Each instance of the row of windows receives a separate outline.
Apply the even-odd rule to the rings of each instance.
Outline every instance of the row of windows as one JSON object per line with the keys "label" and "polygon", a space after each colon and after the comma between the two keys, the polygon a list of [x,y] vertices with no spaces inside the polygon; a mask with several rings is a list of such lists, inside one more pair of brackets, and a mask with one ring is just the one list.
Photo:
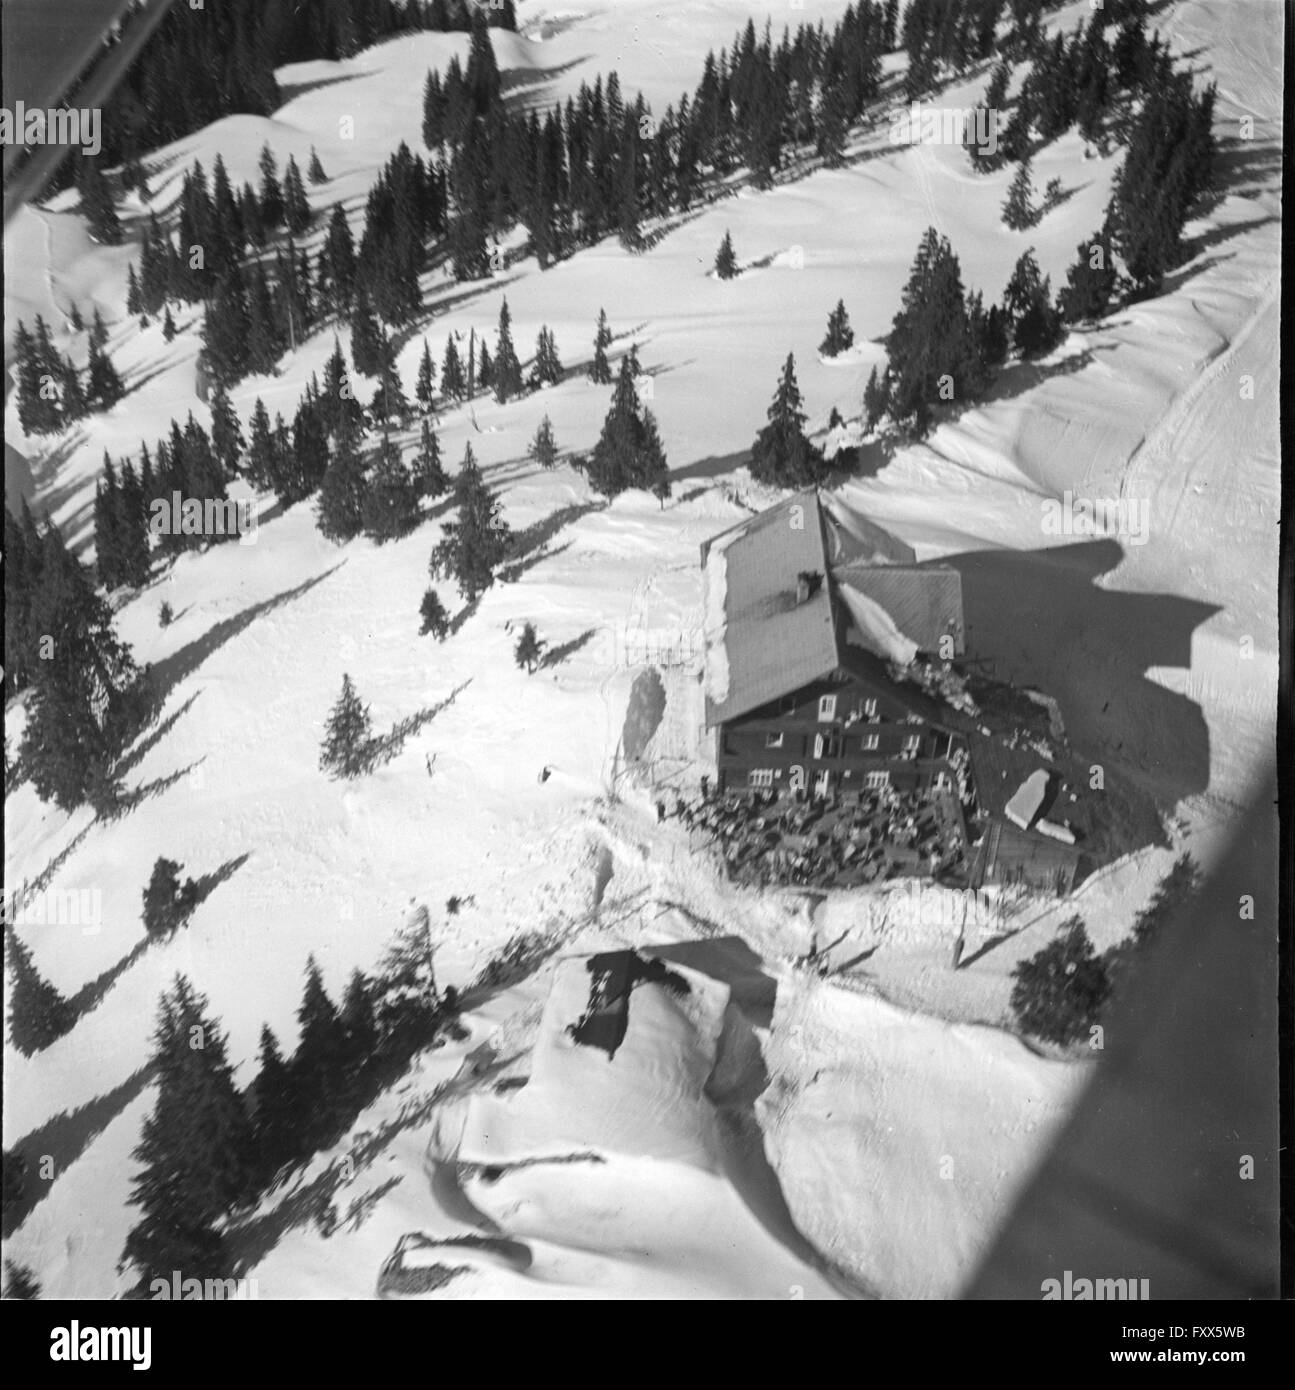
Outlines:
{"label": "row of windows", "polygon": [[[774,784],[776,776],[781,777],[781,769],[776,774],[773,768],[753,769],[748,773],[748,785],[754,789],[770,789]],[[864,787],[871,790],[882,789],[890,784],[890,773],[886,770],[870,770],[863,773],[862,782]],[[952,780],[947,773],[942,770],[935,775],[933,785],[936,790],[953,790]]]}
{"label": "row of windows", "polygon": [[[837,736],[816,734],[813,741],[813,757],[818,759],[840,756],[842,749],[842,740]],[[786,732],[781,730],[766,732],[765,737],[765,749],[783,749],[786,745]],[[919,733],[904,736],[902,747],[904,752],[915,753],[922,747],[922,737]],[[860,743],[861,751],[867,752],[879,750],[881,736],[875,733],[862,736]]]}

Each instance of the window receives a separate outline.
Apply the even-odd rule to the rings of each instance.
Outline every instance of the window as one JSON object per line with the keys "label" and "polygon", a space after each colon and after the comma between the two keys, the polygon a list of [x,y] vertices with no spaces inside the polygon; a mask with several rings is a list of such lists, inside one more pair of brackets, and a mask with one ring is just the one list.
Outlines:
{"label": "window", "polygon": [[818,719],[824,721],[829,721],[835,719],[836,713],[837,696],[833,694],[827,694],[820,697],[818,709]]}
{"label": "window", "polygon": [[772,769],[752,769],[749,774],[748,781],[751,788],[767,788],[772,787],[774,776]]}
{"label": "window", "polygon": [[877,701],[874,697],[864,701],[864,713],[867,718],[872,720],[877,718]]}
{"label": "window", "polygon": [[777,732],[767,732],[765,738],[765,745],[766,749],[778,749],[783,747],[784,743],[784,734],[781,730]]}
{"label": "window", "polygon": [[952,790],[952,785],[950,777],[946,771],[942,770],[936,773],[934,784],[936,791],[947,791]]}
{"label": "window", "polygon": [[867,734],[862,741],[862,747],[864,751],[876,751],[879,747],[879,735],[875,734]]}
{"label": "window", "polygon": [[889,785],[889,773],[883,769],[879,771],[870,771],[865,774],[864,781],[866,787],[870,789],[880,789]]}
{"label": "window", "polygon": [[905,751],[911,752],[915,752],[921,747],[921,736],[917,734],[913,734],[905,737],[903,746]]}

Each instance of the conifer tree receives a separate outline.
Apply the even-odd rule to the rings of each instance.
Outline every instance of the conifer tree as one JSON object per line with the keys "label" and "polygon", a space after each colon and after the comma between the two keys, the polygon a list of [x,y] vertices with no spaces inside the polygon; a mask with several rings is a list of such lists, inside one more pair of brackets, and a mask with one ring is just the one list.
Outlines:
{"label": "conifer tree", "polygon": [[632,351],[622,359],[612,402],[587,467],[587,475],[592,488],[610,498],[629,488],[656,490],[668,475],[667,465],[651,413],[641,408],[635,379],[638,367],[636,354]]}
{"label": "conifer tree", "polygon": [[32,1056],[50,1045],[74,1026],[76,1016],[71,1004],[39,972],[32,961],[29,951],[19,938],[11,922],[5,922],[5,954],[10,969],[9,1014],[10,1036],[14,1046],[24,1056]]}
{"label": "conifer tree", "polygon": [[196,904],[198,888],[191,877],[182,885],[179,878],[181,864],[160,856],[156,861],[148,884],[143,892],[143,921],[147,934],[154,939],[170,936],[185,922]]}
{"label": "conifer tree", "polygon": [[442,383],[442,391],[445,397],[460,400],[464,397],[466,386],[459,354],[454,336],[452,332],[447,341],[441,373]]}
{"label": "conifer tree", "polygon": [[795,374],[794,356],[789,353],[776,391],[767,414],[768,423],[760,430],[752,447],[751,476],[760,482],[787,487],[800,487],[819,482],[825,466],[822,452],[808,440],[804,433],[805,416]]}
{"label": "conifer tree", "polygon": [[443,640],[449,631],[450,623],[449,617],[435,590],[428,587],[423,596],[420,607],[420,635],[432,634],[439,640]]}
{"label": "conifer tree", "polygon": [[[479,359],[476,368],[475,384],[484,392],[493,389],[495,385],[495,364],[489,354],[487,344],[483,337],[480,346]],[[470,353],[469,381],[470,385],[469,396],[473,394],[471,387],[473,376]]]}
{"label": "conifer tree", "polygon": [[321,749],[320,768],[334,777],[352,779],[371,769],[373,757],[371,720],[368,707],[361,703],[348,674],[344,674],[342,689],[327,722],[324,741]]}
{"label": "conifer tree", "polygon": [[363,528],[366,536],[380,544],[401,537],[416,527],[420,519],[419,492],[415,482],[401,459],[400,452],[385,433],[361,507]]}
{"label": "conifer tree", "polygon": [[291,235],[298,236],[310,226],[312,215],[300,171],[293,156],[289,156],[286,168],[283,186],[284,214],[287,226]]}
{"label": "conifer tree", "polygon": [[122,240],[122,232],[112,193],[96,157],[82,155],[78,157],[77,186],[81,199],[81,210],[88,223],[91,236],[98,242],[105,245],[120,245]]}
{"label": "conifer tree", "polygon": [[180,975],[171,991],[162,997],[154,1040],[158,1091],[153,1111],[146,1121],[134,1156],[142,1165],[128,1202],[141,1208],[140,1220],[127,1237],[125,1253],[146,1283],[180,1270],[186,1278],[228,1277],[229,1256],[215,1226],[251,1190],[253,1148],[250,1124],[227,1057],[225,1038],[208,1012],[208,1002]]}
{"label": "conifer tree", "polygon": [[284,218],[284,206],[283,191],[278,176],[276,159],[267,141],[262,147],[258,161],[261,177],[259,200],[260,214],[266,228],[272,229],[282,225]]}
{"label": "conifer tree", "polygon": [[531,383],[533,387],[559,384],[562,377],[562,366],[558,356],[553,333],[545,326],[541,326],[537,340],[536,353],[531,375]]}
{"label": "conifer tree", "polygon": [[49,644],[49,657],[35,662],[32,691],[20,752],[31,781],[40,797],[69,811],[103,788],[110,764],[140,715],[138,675],[128,648],[116,637],[108,604],[95,592],[83,567],[66,548],[58,531],[51,526],[42,539],[41,586],[31,608],[31,628]]}
{"label": "conifer tree", "polygon": [[534,625],[527,621],[515,645],[514,656],[516,665],[526,670],[528,674],[533,674],[540,659],[545,643],[538,639]]}
{"label": "conifer tree", "polygon": [[133,262],[128,268],[128,284],[126,306],[128,314],[137,315],[142,312],[142,300],[140,287]]}
{"label": "conifer tree", "polygon": [[340,1018],[344,1049],[344,1089],[347,1100],[352,1108],[357,1108],[368,1099],[368,1080],[373,1075],[378,1058],[379,1036],[370,983],[361,971],[357,969],[352,972],[342,999]]}
{"label": "conifer tree", "polygon": [[429,566],[432,577],[446,576],[455,580],[470,604],[494,584],[494,571],[506,556],[511,540],[510,530],[499,515],[500,503],[486,485],[469,444],[455,482],[453,498],[457,511],[456,521],[445,523],[442,539],[433,550]]}
{"label": "conifer tree", "polygon": [[314,146],[312,145],[307,177],[312,186],[319,186],[327,181],[327,176]]}
{"label": "conifer tree", "polygon": [[604,385],[610,384],[613,379],[606,349],[611,345],[612,338],[604,308],[600,310],[594,345],[594,356],[589,375],[591,382]]}
{"label": "conifer tree", "polygon": [[254,404],[250,425],[250,438],[247,455],[247,474],[252,483],[260,489],[270,489],[273,485],[273,480],[279,475],[279,466],[276,457],[276,438],[263,400],[258,397]]}
{"label": "conifer tree", "polygon": [[165,309],[163,321],[163,332],[164,340],[169,343],[174,339],[177,331],[170,309],[169,304]]}
{"label": "conifer tree", "polygon": [[414,468],[414,480],[419,498],[435,499],[450,490],[450,481],[442,465],[439,439],[429,420],[424,419],[421,430],[420,445]]}
{"label": "conifer tree", "polygon": [[351,346],[352,359],[356,370],[365,376],[377,376],[385,363],[385,341],[366,291],[362,288],[357,291],[351,318],[352,337]]}
{"label": "conifer tree", "polygon": [[545,414],[528,451],[528,456],[546,469],[552,468],[556,463],[559,452],[549,417]]}
{"label": "conifer tree", "polygon": [[436,372],[428,343],[424,336],[423,349],[416,380],[415,395],[421,409],[425,415],[432,411],[434,400]]}
{"label": "conifer tree", "polygon": [[494,366],[494,387],[496,400],[502,404],[522,393],[523,386],[521,367],[514,348],[511,333],[511,319],[506,298],[502,302],[499,319],[497,343]]}
{"label": "conifer tree", "polygon": [[738,266],[730,234],[727,230],[717,252],[714,268],[717,278],[721,280],[728,280],[737,276],[738,272]]}
{"label": "conifer tree", "polygon": [[109,409],[120,401],[124,394],[124,387],[115,367],[105,350],[96,346],[92,341],[90,346],[88,368],[88,397],[100,408]]}
{"label": "conifer tree", "polygon": [[346,1059],[345,1026],[336,1007],[326,992],[317,963],[312,955],[308,960],[306,978],[301,1005],[298,1010],[299,1042],[291,1063],[292,1074],[305,1118],[304,1136],[307,1149],[319,1147],[335,1138],[344,1110],[343,1088]]}
{"label": "conifer tree", "polygon": [[253,1085],[255,1104],[253,1115],[253,1133],[257,1158],[258,1177],[262,1183],[268,1182],[284,1164],[302,1154],[307,1116],[292,1069],[284,1058],[274,1032],[266,1025],[261,1030],[258,1072]]}
{"label": "conifer tree", "polygon": [[343,421],[333,440],[328,463],[321,483],[316,506],[316,523],[320,531],[329,539],[339,543],[347,541],[358,535],[364,525],[363,510],[367,486],[366,471],[360,453],[358,432],[349,421]]}
{"label": "conifer tree", "polygon": [[829,357],[834,357],[847,350],[853,345],[854,337],[843,302],[839,300],[837,305],[830,315],[828,321],[826,335],[819,348],[820,353]]}
{"label": "conifer tree", "polygon": [[1104,229],[1078,246],[1075,260],[1067,274],[1067,280],[1058,297],[1058,308],[1064,321],[1071,324],[1097,319],[1107,312],[1114,296],[1117,278],[1109,233]]}
{"label": "conifer tree", "polygon": [[870,433],[874,430],[887,411],[888,406],[886,386],[883,380],[878,376],[878,368],[874,365],[870,373],[863,397],[863,415],[865,432]]}
{"label": "conifer tree", "polygon": [[213,450],[227,479],[237,475],[245,446],[239,419],[223,383],[217,383],[211,397],[210,407],[212,416],[211,440]]}
{"label": "conifer tree", "polygon": [[1008,191],[1002,214],[1004,223],[1014,231],[1024,230],[1034,225],[1039,217],[1034,207],[1030,161],[1026,159],[1022,161]]}
{"label": "conifer tree", "polygon": [[1096,954],[1082,919],[1075,917],[1063,925],[1054,941],[1014,968],[1011,1004],[1021,1028],[1049,1042],[1067,1045],[1083,1038],[1097,1017],[1110,989],[1106,968]]}

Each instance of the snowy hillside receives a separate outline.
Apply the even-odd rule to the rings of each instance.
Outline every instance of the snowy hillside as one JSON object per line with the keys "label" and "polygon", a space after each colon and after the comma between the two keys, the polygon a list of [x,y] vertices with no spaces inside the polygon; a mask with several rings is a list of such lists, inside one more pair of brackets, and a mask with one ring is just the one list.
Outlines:
{"label": "snowy hillside", "polygon": [[[263,1298],[371,1298],[400,1238],[418,1232],[417,1261],[456,1269],[432,1297],[953,1297],[1086,1076],[1088,1063],[1038,1055],[1010,1030],[1011,970],[1079,912],[1099,949],[1117,942],[1179,852],[1204,864],[1271,761],[1277,678],[1278,366],[1282,18],[1275,0],[1172,0],[1154,20],[1175,51],[1218,80],[1216,193],[1187,231],[1195,253],[1159,296],[1117,311],[1033,363],[1009,365],[987,396],[912,445],[866,443],[842,498],[928,558],[947,557],[962,570],[970,645],[1004,676],[1055,694],[1076,747],[1136,778],[1177,821],[1172,844],[1108,866],[1073,895],[967,928],[966,966],[948,969],[957,915],[921,912],[895,884],[810,905],[800,894],[738,890],[679,819],[657,820],[655,801],[694,794],[713,757],[701,696],[702,543],[772,500],[744,467],[788,352],[794,352],[812,435],[838,410],[851,439],[920,237],[930,224],[950,239],[966,284],[996,299],[1027,246],[1055,287],[1104,214],[1121,153],[1089,157],[1074,130],[1041,151],[1034,180],[1059,179],[1067,197],[1027,233],[1006,230],[1000,212],[1013,169],[974,175],[961,148],[891,145],[886,114],[851,136],[846,164],[697,206],[640,255],[608,238],[543,272],[526,256],[482,282],[423,275],[424,315],[400,344],[399,371],[411,395],[425,335],[438,362],[449,333],[493,332],[505,293],[524,366],[542,324],[554,331],[568,379],[503,406],[487,395],[440,413],[439,439],[452,474],[469,443],[513,530],[535,528],[533,549],[443,643],[419,634],[418,607],[448,504],[400,541],[331,543],[318,532],[311,500],[285,509],[262,495],[256,541],[187,553],[114,603],[118,631],[166,693],[160,723],[136,747],[130,812],[111,820],[42,803],[29,783],[7,794],[5,884],[97,894],[94,924],[21,923],[18,930],[42,976],[85,1008],[73,1030],[30,1058],[5,1043],[4,1148],[53,1162],[6,1233],[5,1256],[35,1270],[47,1298],[120,1297],[134,1148],[157,1091],[147,1070],[159,996],[183,972],[211,1002],[241,1086],[252,1081],[263,1024],[291,1048],[306,961],[312,953],[335,1000],[353,969],[372,970],[415,904],[429,908],[439,980],[464,988],[520,933],[556,946],[527,978],[467,994],[461,1036],[431,1049],[357,1120],[351,1136],[265,1199],[235,1239]],[[6,491],[55,521],[82,560],[93,560],[93,497],[104,454],[134,454],[188,414],[210,420],[194,389],[201,311],[181,315],[173,342],[126,312],[127,276],[149,208],[128,196],[126,245],[95,244],[70,192],[23,210],[5,232],[5,345],[38,312],[84,363],[69,313],[102,310],[126,399],[55,437],[28,437],[6,401]],[[466,34],[411,34],[342,61],[293,64],[276,74],[287,99],[272,117],[228,116],[148,159],[153,212],[173,214],[184,169],[222,157],[238,187],[268,142],[281,163],[317,150],[329,181],[307,191],[317,212],[343,201],[358,235],[368,188],[401,141],[420,149],[422,80],[468,50]],[[491,30],[507,99],[546,108],[612,68],[657,111],[699,81],[706,52],[787,7],[725,0],[667,8],[645,0],[525,1],[516,34]],[[613,362],[636,344],[673,478],[669,503],[634,490],[605,503],[568,461],[544,471],[526,453],[545,414],[565,455],[595,445],[610,392],[584,375],[601,307],[614,331]],[[632,991],[627,1035],[613,1057],[571,1041],[595,954],[625,947],[660,957],[688,992],[649,982]],[[391,762],[356,782],[332,781],[318,769],[320,740],[345,671],[382,731],[424,713]],[[1040,503],[1065,493],[1149,499],[1146,544],[1047,535]],[[162,944],[145,938],[140,895],[161,855],[211,880],[187,928]],[[245,424],[258,397],[287,416],[334,349],[332,327],[230,392]],[[632,688],[646,666],[658,668],[667,702],[637,767],[625,757]],[[848,307],[857,346],[834,360],[816,350],[837,299]],[[533,676],[512,658],[524,622],[549,644]],[[710,270],[727,229],[743,272],[722,282]],[[791,22],[837,19],[845,0],[806,0]],[[939,99],[974,107],[987,81],[981,70]],[[796,960],[829,940],[837,975],[824,978]],[[5,708],[11,749],[27,717],[21,696]],[[326,1236],[310,1218],[331,1198],[342,1223]],[[1090,12],[1080,0],[1046,20],[1064,30]]]}

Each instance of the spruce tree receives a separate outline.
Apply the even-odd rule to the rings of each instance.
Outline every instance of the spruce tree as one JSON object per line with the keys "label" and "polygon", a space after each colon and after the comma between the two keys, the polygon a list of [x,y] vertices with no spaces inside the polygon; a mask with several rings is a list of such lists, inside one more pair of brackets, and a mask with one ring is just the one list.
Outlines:
{"label": "spruce tree", "polygon": [[373,756],[371,720],[368,707],[361,703],[348,674],[344,674],[342,689],[327,722],[320,758],[320,768],[335,778],[352,779],[372,769]]}
{"label": "spruce tree", "polygon": [[128,1201],[142,1210],[139,1221],[127,1238],[125,1252],[145,1283],[179,1270],[185,1278],[229,1277],[230,1256],[215,1226],[250,1192],[255,1173],[251,1127],[227,1057],[225,1038],[208,1012],[208,1002],[180,975],[171,991],[162,997],[154,1040],[158,1088],[153,1112],[144,1122],[141,1140],[133,1155],[142,1166]]}
{"label": "spruce tree", "polygon": [[1067,279],[1058,296],[1058,308],[1064,321],[1071,324],[1095,320],[1105,314],[1111,305],[1116,285],[1116,273],[1110,237],[1104,230],[1078,246],[1075,261],[1067,272]]}
{"label": "spruce tree", "polygon": [[1002,212],[1003,221],[1011,230],[1018,231],[1031,227],[1038,221],[1038,215],[1033,205],[1033,191],[1030,168],[1030,160],[1022,161],[1008,191]]}
{"label": "spruce tree", "polygon": [[168,304],[165,310],[163,321],[163,332],[164,340],[169,343],[174,340],[177,330]]}
{"label": "spruce tree", "polygon": [[316,522],[319,529],[328,539],[342,543],[359,534],[364,524],[364,504],[367,487],[366,471],[360,452],[358,432],[349,422],[344,422],[333,440],[328,463],[321,483],[316,506]]}
{"label": "spruce tree", "polygon": [[436,372],[427,339],[423,338],[423,350],[416,379],[415,396],[424,415],[432,412],[434,400]]}
{"label": "spruce tree", "polygon": [[66,548],[58,531],[50,526],[42,540],[41,587],[31,607],[31,628],[48,647],[48,659],[37,660],[20,754],[37,794],[69,811],[104,788],[110,764],[133,730],[141,711],[138,675],[128,648],[116,637],[108,604],[95,592],[83,567]]}
{"label": "spruce tree", "polygon": [[533,387],[559,384],[562,378],[562,366],[558,356],[553,333],[545,326],[541,326],[537,340],[536,353],[531,375],[531,383]]}
{"label": "spruce tree", "polygon": [[344,1088],[347,1101],[354,1111],[368,1100],[368,1082],[378,1062],[379,1037],[370,982],[357,968],[349,978],[340,1009],[340,1019],[344,1050]]}
{"label": "spruce tree", "polygon": [[179,878],[180,864],[160,856],[156,861],[148,884],[143,892],[143,921],[147,934],[154,939],[169,937],[184,923],[196,904],[197,886],[191,878],[182,885]]}
{"label": "spruce tree", "polygon": [[400,453],[388,435],[384,435],[362,504],[361,511],[364,534],[379,544],[403,536],[416,527],[420,521],[419,496],[417,485],[402,461]]}
{"label": "spruce tree", "polygon": [[124,387],[115,367],[107,353],[92,342],[90,346],[88,368],[88,396],[99,408],[109,409],[120,401],[124,394]]}
{"label": "spruce tree", "polygon": [[511,538],[509,529],[499,516],[500,503],[486,485],[469,444],[455,482],[453,498],[457,511],[457,520],[445,523],[442,539],[433,550],[429,566],[433,578],[443,575],[456,581],[468,602],[472,602],[494,584],[494,570],[506,557]]}
{"label": "spruce tree", "polygon": [[238,473],[245,446],[239,419],[223,383],[217,383],[211,397],[210,406],[212,418],[211,437],[212,447],[226,478],[232,478]]}
{"label": "spruce tree", "polygon": [[307,1149],[317,1148],[335,1139],[344,1114],[344,1095],[346,1052],[345,1028],[337,1009],[325,990],[317,963],[312,956],[308,960],[302,1000],[298,1010],[299,1041],[290,1065],[305,1119],[304,1137]]}
{"label": "spruce tree", "polygon": [[428,587],[424,594],[420,606],[420,635],[432,634],[439,640],[443,640],[449,631],[450,619],[435,590]]}
{"label": "spruce tree", "polygon": [[874,430],[885,414],[888,407],[886,385],[879,375],[875,364],[870,373],[863,397],[863,418],[865,432],[870,433]]}
{"label": "spruce tree", "polygon": [[267,141],[262,147],[258,161],[261,177],[259,196],[260,214],[265,226],[270,229],[276,228],[282,224],[284,219],[284,207],[283,190],[278,177],[276,160]]}
{"label": "spruce tree", "polygon": [[274,1033],[267,1024],[261,1030],[258,1071],[251,1091],[254,1097],[253,1130],[259,1179],[262,1184],[267,1183],[283,1165],[303,1154],[307,1113],[292,1069],[284,1058]]}
{"label": "spruce tree", "polygon": [[597,384],[605,385],[611,383],[613,379],[606,349],[611,345],[612,337],[608,324],[605,310],[600,309],[594,344],[594,356],[589,374],[590,380]]}
{"label": "spruce tree", "polygon": [[22,1055],[30,1057],[43,1050],[69,1031],[76,1023],[76,1015],[70,1002],[40,974],[32,961],[29,950],[19,938],[11,922],[5,922],[5,954],[10,969],[9,1014],[10,1036],[14,1046]]}
{"label": "spruce tree", "polygon": [[820,353],[829,357],[834,357],[847,350],[853,345],[854,337],[843,302],[839,300],[837,305],[830,315],[828,321],[826,335],[819,348]]}
{"label": "spruce tree", "polygon": [[730,233],[727,229],[716,255],[714,268],[717,278],[721,280],[728,280],[736,277],[738,273],[738,265],[735,255]]}
{"label": "spruce tree", "polygon": [[763,483],[786,487],[801,487],[817,483],[823,475],[825,462],[821,451],[808,440],[804,433],[805,416],[795,374],[794,355],[789,353],[773,399],[767,413],[768,423],[759,432],[753,445],[750,468],[753,478]]}
{"label": "spruce tree", "polygon": [[638,367],[636,354],[632,351],[622,359],[612,402],[587,467],[587,475],[592,488],[610,498],[629,488],[656,490],[667,476],[667,465],[651,412],[641,408],[635,379]]}
{"label": "spruce tree", "polygon": [[454,335],[451,333],[447,341],[441,374],[443,395],[447,398],[463,399],[466,387],[461,361]]}
{"label": "spruce tree", "polygon": [[82,155],[78,157],[77,186],[81,199],[81,210],[88,223],[91,236],[98,242],[105,245],[121,245],[122,233],[112,193],[96,157]]}
{"label": "spruce tree", "polygon": [[425,419],[422,424],[419,450],[414,467],[414,481],[420,498],[435,499],[450,490],[450,481],[443,468],[439,440],[429,421]]}
{"label": "spruce tree", "polygon": [[528,456],[546,469],[552,468],[556,463],[559,452],[549,417],[545,415],[528,450]]}
{"label": "spruce tree", "polygon": [[385,361],[386,352],[384,336],[373,312],[371,303],[365,290],[361,288],[357,293],[351,317],[352,338],[351,343],[352,359],[356,370],[365,376],[377,376],[381,371]]}
{"label": "spruce tree", "polygon": [[512,341],[511,330],[511,319],[506,298],[502,302],[499,319],[497,343],[494,366],[494,388],[496,400],[502,404],[522,393],[523,386],[521,367]]}
{"label": "spruce tree", "polygon": [[315,186],[321,185],[327,181],[327,176],[314,146],[312,144],[307,176],[310,183]]}
{"label": "spruce tree", "polygon": [[310,227],[312,215],[299,168],[291,155],[287,163],[283,186],[284,214],[289,233],[293,236],[298,236]]}
{"label": "spruce tree", "polygon": [[528,674],[533,674],[540,659],[545,643],[538,638],[534,625],[527,621],[515,645],[514,658],[517,666],[526,670]]}
{"label": "spruce tree", "polygon": [[1019,963],[1013,971],[1011,1005],[1021,1028],[1048,1042],[1066,1045],[1084,1038],[1098,1016],[1110,986],[1103,961],[1097,957],[1082,920],[1076,916],[1063,925],[1056,939],[1029,959]]}

